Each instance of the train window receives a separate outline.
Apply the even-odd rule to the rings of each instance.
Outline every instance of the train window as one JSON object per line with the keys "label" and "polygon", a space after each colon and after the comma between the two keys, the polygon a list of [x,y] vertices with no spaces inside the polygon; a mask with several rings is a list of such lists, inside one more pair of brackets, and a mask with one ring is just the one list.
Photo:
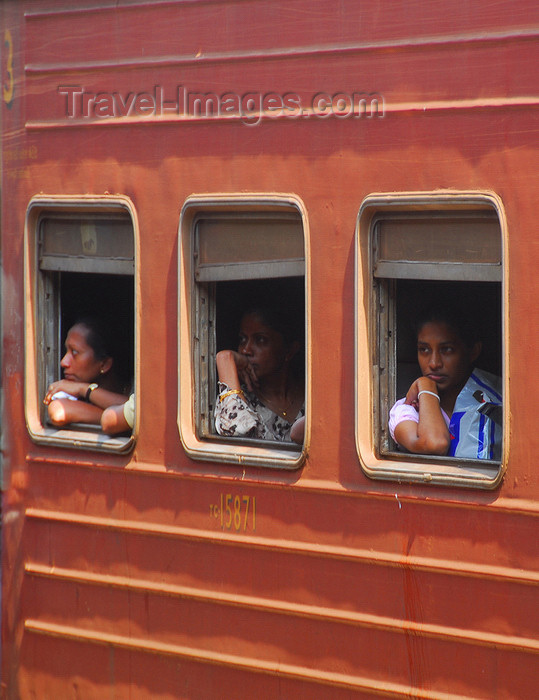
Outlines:
{"label": "train window", "polygon": [[133,435],[106,437],[97,425],[74,423],[58,428],[51,423],[43,398],[51,382],[61,378],[62,374],[60,363],[68,330],[78,319],[90,317],[113,329],[110,352],[115,356],[115,377],[118,387],[127,392],[134,386],[135,308],[134,278],[135,270],[135,216],[130,202],[123,198],[52,198],[34,198],[28,208],[26,225],[25,284],[26,338],[25,401],[27,425],[33,439],[38,442],[81,448],[123,452],[133,445]]}
{"label": "train window", "polygon": [[[372,367],[371,382],[372,396],[366,395],[364,385],[357,383],[356,435],[361,460],[366,473],[375,478],[493,488],[503,475],[503,434],[508,435],[502,408],[504,339],[503,334],[503,218],[500,202],[492,195],[442,194],[435,196],[372,196],[363,203],[358,222],[358,284],[363,281],[365,305],[363,315],[357,307],[357,376],[365,376],[365,366]],[[482,431],[463,427],[472,414],[467,412],[460,422],[461,434],[452,438],[448,457],[413,454],[400,448],[391,437],[388,418],[395,401],[405,396],[413,381],[421,375],[417,359],[417,324],[425,310],[448,305],[465,311],[461,314],[482,342],[482,351],[475,364],[474,376],[487,383],[494,393],[488,401],[471,391],[472,400],[485,402],[477,418]],[[456,410],[451,424],[454,434],[461,412]],[[372,415],[367,417],[364,407],[372,405]]]}
{"label": "train window", "polygon": [[[297,468],[303,461],[302,446],[291,442],[233,436],[225,437],[217,434],[214,415],[218,394],[216,355],[221,349],[237,349],[241,315],[249,308],[271,305],[287,309],[287,316],[292,317],[301,337],[300,345],[305,348],[305,219],[301,205],[294,197],[278,196],[261,197],[245,195],[236,197],[218,197],[192,196],[185,203],[181,216],[179,258],[180,291],[179,351],[180,367],[179,402],[179,430],[184,447],[193,458],[284,468]],[[298,352],[295,359],[299,381],[305,385],[305,357],[303,352]]]}

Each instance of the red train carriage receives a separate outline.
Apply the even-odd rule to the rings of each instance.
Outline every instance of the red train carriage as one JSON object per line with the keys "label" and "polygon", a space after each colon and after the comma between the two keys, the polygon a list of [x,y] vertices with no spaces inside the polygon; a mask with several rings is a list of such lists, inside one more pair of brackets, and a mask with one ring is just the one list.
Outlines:
{"label": "red train carriage", "polygon": [[[532,412],[538,376],[533,356],[538,339],[536,218],[538,9],[535,2],[417,3],[248,0],[66,3],[2,2],[2,458],[3,462],[2,591],[2,690],[5,698],[350,698],[354,697],[531,698],[536,694],[538,659],[537,433]],[[409,323],[420,299],[438,293],[465,298],[485,326],[483,366],[503,379],[503,437],[500,456],[484,459],[411,455],[398,450],[388,431],[388,410],[418,373]],[[305,434],[303,444],[219,436],[213,419],[217,398],[216,352],[235,343],[239,308],[278,289],[304,329]],[[136,404],[133,430],[113,438],[87,423],[54,426],[42,401],[50,383],[58,379],[65,334],[77,315],[97,311],[112,316]]]}

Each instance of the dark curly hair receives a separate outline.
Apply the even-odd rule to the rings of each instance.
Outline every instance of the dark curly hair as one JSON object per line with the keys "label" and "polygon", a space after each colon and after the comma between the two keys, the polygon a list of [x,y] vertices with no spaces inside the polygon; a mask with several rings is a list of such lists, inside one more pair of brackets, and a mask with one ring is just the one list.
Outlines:
{"label": "dark curly hair", "polygon": [[444,323],[457,333],[468,348],[472,348],[475,344],[481,340],[481,334],[480,325],[476,317],[470,311],[463,302],[444,298],[437,301],[431,300],[430,304],[422,309],[417,316],[414,323],[414,329],[416,337],[425,324],[431,322],[437,322]]}
{"label": "dark curly hair", "polygon": [[73,326],[79,325],[83,326],[87,329],[86,340],[87,344],[91,347],[97,360],[104,360],[108,358],[116,358],[115,345],[112,332],[110,326],[102,319],[96,317],[86,316],[76,320]]}

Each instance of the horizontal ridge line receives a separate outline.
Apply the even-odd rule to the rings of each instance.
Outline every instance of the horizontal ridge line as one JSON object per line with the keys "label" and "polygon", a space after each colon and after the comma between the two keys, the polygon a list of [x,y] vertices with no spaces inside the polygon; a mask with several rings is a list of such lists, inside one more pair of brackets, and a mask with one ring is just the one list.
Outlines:
{"label": "horizontal ridge line", "polygon": [[312,683],[356,690],[367,690],[382,695],[407,698],[411,697],[432,700],[462,700],[462,696],[446,693],[438,693],[386,681],[381,682],[374,679],[367,679],[340,672],[335,672],[249,657],[242,657],[211,650],[195,649],[180,645],[158,642],[148,644],[147,640],[106,633],[98,633],[69,626],[52,624],[28,618],[25,622],[25,629],[30,632],[78,641],[108,645],[149,653],[177,656],[197,662],[230,667],[265,675],[274,675]]}
{"label": "horizontal ridge line", "polygon": [[191,587],[150,581],[136,580],[114,575],[100,574],[32,563],[26,563],[25,570],[27,574],[54,580],[70,581],[75,583],[124,589],[136,592],[183,598],[220,605],[224,605],[270,613],[321,620],[401,633],[412,633],[418,636],[455,641],[478,646],[497,647],[522,651],[539,653],[539,640],[473,630],[469,631],[437,624],[423,623],[371,614],[314,605],[272,600],[249,595],[226,593],[220,591],[195,589]]}
{"label": "horizontal ridge line", "polygon": [[407,38],[358,43],[347,43],[324,46],[309,45],[301,47],[269,48],[263,51],[256,50],[181,56],[162,56],[150,58],[129,58],[109,63],[101,61],[73,63],[27,63],[24,69],[26,74],[39,73],[55,73],[69,71],[88,71],[124,68],[145,68],[221,62],[236,62],[269,59],[298,58],[321,55],[334,55],[374,51],[391,51],[398,49],[440,47],[462,44],[508,41],[517,39],[528,40],[538,38],[539,29],[524,31],[519,30],[472,34],[422,37],[415,39]]}
{"label": "horizontal ridge line", "polygon": [[379,553],[368,550],[337,545],[292,541],[284,541],[273,538],[234,534],[170,525],[159,524],[58,512],[35,508],[26,508],[26,516],[33,519],[144,535],[167,537],[217,544],[287,553],[296,553],[303,556],[313,556],[369,563],[376,565],[427,571],[443,574],[506,581],[527,585],[537,585],[539,581],[539,572],[488,565],[451,562],[418,556],[400,555],[384,552]]}

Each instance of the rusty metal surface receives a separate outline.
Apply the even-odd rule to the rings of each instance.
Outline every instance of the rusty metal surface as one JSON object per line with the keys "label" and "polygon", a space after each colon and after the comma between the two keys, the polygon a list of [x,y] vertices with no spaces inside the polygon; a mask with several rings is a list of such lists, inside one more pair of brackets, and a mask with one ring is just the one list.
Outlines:
{"label": "rusty metal surface", "polygon": [[[80,9],[58,2],[2,2],[2,374],[3,505],[2,582],[2,692],[4,698],[85,698],[236,699],[390,697],[451,698],[532,698],[536,693],[539,643],[538,471],[535,465],[539,442],[532,408],[539,379],[533,358],[539,335],[532,301],[538,291],[536,227],[538,9],[535,2],[390,3],[381,1],[211,2],[91,3]],[[441,191],[493,192],[502,201],[506,218],[507,337],[511,424],[504,480],[494,491],[374,481],[364,474],[354,436],[354,234],[361,203],[372,193]],[[292,471],[190,460],[178,433],[178,230],[181,207],[192,193],[285,193],[302,201],[309,226],[310,436],[304,465]],[[138,308],[141,422],[133,452],[123,456],[32,443],[25,426],[24,379],[23,231],[31,197],[105,195],[129,197],[138,217]],[[186,114],[171,108],[179,86],[198,93],[256,95],[297,93],[306,107],[302,115]],[[310,104],[314,95],[356,92],[383,96],[384,116],[316,117]],[[103,97],[101,113],[70,107],[66,85]],[[227,521],[221,504],[248,497],[251,510]],[[132,106],[140,93],[169,103],[151,113]],[[370,373],[367,348],[360,356],[360,381]],[[373,451],[366,439],[359,450]]]}

